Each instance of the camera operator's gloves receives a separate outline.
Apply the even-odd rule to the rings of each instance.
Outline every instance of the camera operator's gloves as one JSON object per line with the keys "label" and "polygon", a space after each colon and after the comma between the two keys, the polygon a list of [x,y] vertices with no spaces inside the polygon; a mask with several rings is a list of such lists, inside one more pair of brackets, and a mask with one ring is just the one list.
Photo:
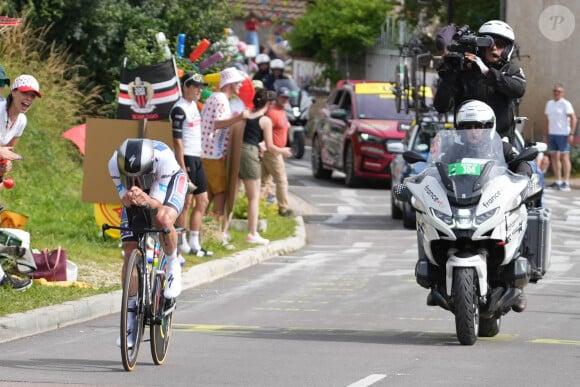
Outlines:
{"label": "camera operator's gloves", "polygon": [[396,199],[403,202],[407,202],[411,199],[412,195],[411,191],[408,188],[404,183],[403,183],[395,185],[392,189],[392,193],[395,198]]}
{"label": "camera operator's gloves", "polygon": [[488,73],[489,69],[483,62],[483,61],[479,56],[475,56],[474,60],[473,61],[478,67],[480,69],[481,73],[485,75],[486,74]]}

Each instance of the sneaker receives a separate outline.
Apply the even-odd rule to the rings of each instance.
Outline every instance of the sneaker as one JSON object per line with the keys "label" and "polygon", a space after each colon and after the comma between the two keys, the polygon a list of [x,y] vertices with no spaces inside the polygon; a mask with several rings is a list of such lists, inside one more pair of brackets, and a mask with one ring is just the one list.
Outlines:
{"label": "sneaker", "polygon": [[565,182],[564,182],[560,184],[559,189],[561,191],[570,191],[570,187],[569,183]]}
{"label": "sneaker", "polygon": [[266,197],[266,201],[267,205],[272,205],[276,202],[276,198],[274,194],[270,193],[268,193]]}
{"label": "sneaker", "polygon": [[260,244],[265,245],[269,243],[269,240],[262,237],[257,233],[255,235],[249,234],[247,235],[247,239],[246,239],[248,243],[256,244]]}
{"label": "sneaker", "polygon": [[29,278],[21,279],[5,274],[0,282],[0,286],[5,287],[9,287],[16,291],[24,291],[32,286],[32,280]]}
{"label": "sneaker", "polygon": [[191,249],[191,254],[192,254],[198,257],[206,257],[213,256],[214,253],[212,251],[208,251],[202,248],[198,249],[200,250]]}
{"label": "sneaker", "polygon": [[279,211],[279,216],[286,217],[292,217],[294,214],[292,210],[288,209],[284,211]]}
{"label": "sneaker", "polygon": [[558,182],[553,182],[552,184],[546,187],[546,188],[556,190],[560,190],[561,184],[557,183]]}
{"label": "sneaker", "polygon": [[164,290],[164,296],[167,298],[175,298],[179,296],[181,292],[182,288],[181,266],[178,259],[172,259],[167,263],[166,276],[166,286]]}
{"label": "sneaker", "polygon": [[226,249],[227,250],[234,250],[235,248],[235,246],[230,243],[230,235],[227,233],[223,233],[222,236],[221,243],[222,247]]}

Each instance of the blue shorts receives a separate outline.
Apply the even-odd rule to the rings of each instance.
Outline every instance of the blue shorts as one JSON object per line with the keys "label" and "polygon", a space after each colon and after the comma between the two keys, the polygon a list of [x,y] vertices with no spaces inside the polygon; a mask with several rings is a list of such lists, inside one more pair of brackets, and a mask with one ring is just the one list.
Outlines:
{"label": "blue shorts", "polygon": [[549,147],[550,152],[570,153],[570,145],[567,140],[569,136],[565,135],[549,135],[548,145]]}

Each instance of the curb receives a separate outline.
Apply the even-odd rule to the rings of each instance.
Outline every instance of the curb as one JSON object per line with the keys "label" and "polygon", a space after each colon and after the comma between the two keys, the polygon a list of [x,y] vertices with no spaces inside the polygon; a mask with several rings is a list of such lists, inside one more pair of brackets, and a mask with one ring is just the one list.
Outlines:
{"label": "curb", "polygon": [[[2,343],[84,322],[111,314],[120,312],[122,291],[118,290],[113,292],[24,312],[0,317],[0,343]],[[304,247],[306,240],[304,222],[302,216],[297,216],[294,235],[284,240],[274,241],[267,245],[244,250],[227,257],[194,266],[182,274],[183,290],[189,289],[224,277],[271,258],[289,253]]]}

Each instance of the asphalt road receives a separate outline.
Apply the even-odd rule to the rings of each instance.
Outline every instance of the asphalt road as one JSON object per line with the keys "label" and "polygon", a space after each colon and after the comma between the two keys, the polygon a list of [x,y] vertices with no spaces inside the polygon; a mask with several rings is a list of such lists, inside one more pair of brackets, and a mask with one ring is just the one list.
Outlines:
{"label": "asphalt road", "polygon": [[136,372],[124,373],[115,341],[118,333],[118,315],[114,314],[72,326],[2,344],[0,359],[0,385],[65,385],[276,386],[485,386],[575,386],[580,375],[578,364],[580,353],[580,269],[576,263],[580,245],[577,232],[580,221],[580,200],[575,192],[546,192],[546,204],[553,208],[552,265],[546,279],[527,287],[529,306],[523,314],[510,313],[502,319],[501,333],[494,338],[484,339],[469,347],[459,345],[455,336],[453,315],[439,308],[425,306],[427,291],[416,284],[413,275],[416,252],[415,235],[389,216],[390,191],[382,187],[354,190],[344,187],[340,177],[321,182],[311,178],[307,154],[304,160],[292,160],[288,163],[291,191],[303,201],[302,214],[306,229],[307,245],[299,251],[264,261],[221,279],[184,291],[175,315],[173,339],[166,365],[153,366],[147,342],[142,348]]}

